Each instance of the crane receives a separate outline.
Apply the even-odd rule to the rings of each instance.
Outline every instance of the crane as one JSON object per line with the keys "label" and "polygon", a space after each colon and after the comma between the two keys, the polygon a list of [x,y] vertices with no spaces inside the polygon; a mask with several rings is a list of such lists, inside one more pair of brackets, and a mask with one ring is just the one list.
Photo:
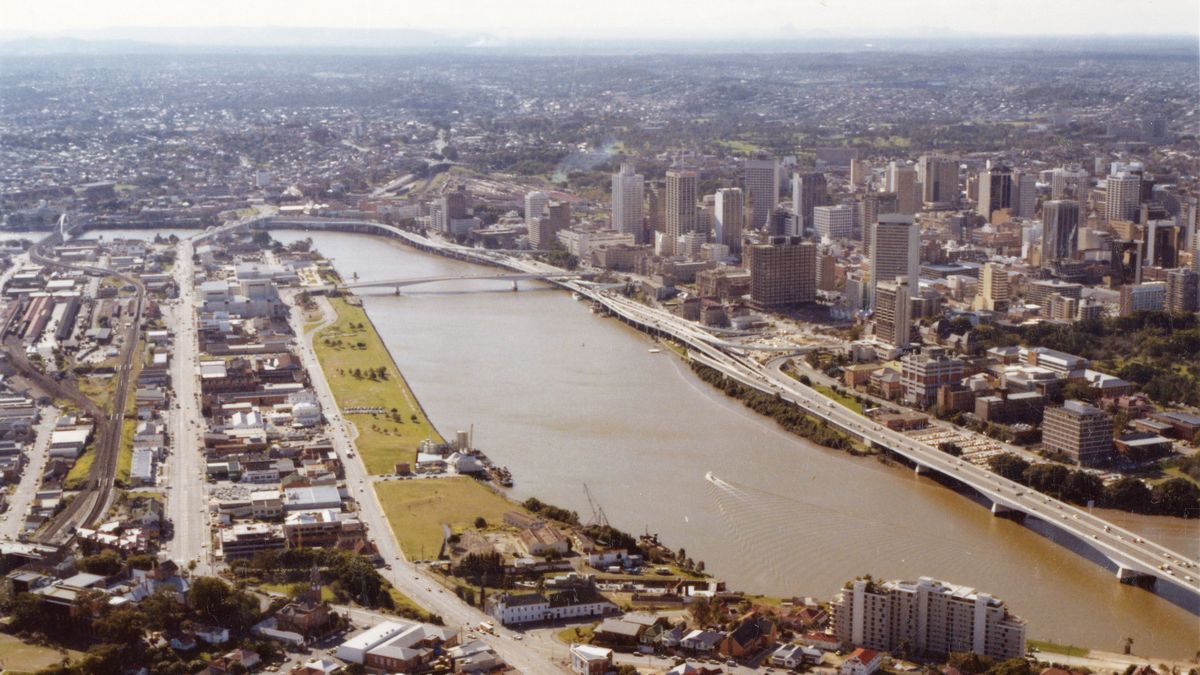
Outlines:
{"label": "crane", "polygon": [[609,524],[607,517],[597,500],[594,499],[587,484],[585,482],[583,486],[588,503],[592,513],[591,524],[602,526],[608,528]]}

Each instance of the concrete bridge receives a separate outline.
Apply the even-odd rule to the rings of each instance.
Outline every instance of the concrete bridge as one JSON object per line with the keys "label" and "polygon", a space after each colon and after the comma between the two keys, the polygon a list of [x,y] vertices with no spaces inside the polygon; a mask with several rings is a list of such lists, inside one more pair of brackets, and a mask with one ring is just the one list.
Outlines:
{"label": "concrete bridge", "polygon": [[689,357],[716,369],[746,385],[797,404],[809,414],[911,462],[917,473],[935,471],[974,489],[990,503],[994,515],[1014,514],[1036,518],[1090,547],[1116,567],[1116,577],[1123,582],[1146,580],[1166,583],[1190,593],[1193,600],[1200,597],[1200,563],[1079,508],[1030,489],[876,423],[840,405],[811,388],[767,368],[746,355],[755,349],[725,341],[683,319],[645,306],[616,293],[606,292],[563,274],[547,272],[543,265],[513,258],[502,253],[447,244],[388,225],[366,221],[274,217],[256,220],[250,227],[339,230],[398,238],[420,250],[550,280],[591,300],[625,322],[655,334],[672,337],[689,347]]}
{"label": "concrete bridge", "polygon": [[517,282],[525,280],[545,280],[581,278],[595,276],[595,272],[573,272],[558,274],[518,273],[472,274],[399,278],[395,279],[356,281],[341,285],[347,289],[355,289],[381,287],[392,287],[398,289],[402,287],[434,283],[467,280],[499,280],[512,281],[515,289]]}

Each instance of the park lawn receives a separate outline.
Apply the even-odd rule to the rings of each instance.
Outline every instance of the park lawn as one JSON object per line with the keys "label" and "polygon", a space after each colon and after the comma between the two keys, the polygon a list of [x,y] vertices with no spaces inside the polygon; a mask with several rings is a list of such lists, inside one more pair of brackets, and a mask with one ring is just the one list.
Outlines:
{"label": "park lawn", "polygon": [[860,402],[849,396],[835,392],[831,387],[826,385],[814,384],[812,388],[843,406],[861,415],[863,414],[862,406]]}
{"label": "park lawn", "polygon": [[453,532],[472,527],[476,518],[481,516],[490,524],[502,523],[505,512],[523,510],[473,478],[449,477],[395,481],[375,482],[375,489],[386,516],[406,557],[411,560],[430,559],[438,556],[443,540],[443,525],[448,525]]}
{"label": "park lawn", "polygon": [[65,657],[74,661],[79,659],[84,655],[80,652],[73,650],[60,651],[44,646],[27,644],[12,636],[0,634],[0,670],[7,673],[26,672],[33,672],[60,664]]}
{"label": "park lawn", "polygon": [[1036,649],[1042,652],[1048,652],[1077,657],[1087,657],[1091,651],[1086,648],[1069,645],[1064,645],[1048,641],[1028,639],[1027,642],[1027,649]]}
{"label": "park lawn", "polygon": [[78,458],[75,463],[69,471],[63,482],[63,488],[67,490],[73,490],[82,489],[88,478],[96,454],[90,443]]}
{"label": "park lawn", "polygon": [[561,630],[556,634],[556,638],[561,642],[565,644],[573,644],[577,643],[588,644],[592,641],[595,627],[599,624],[593,624],[588,626],[567,627]]}
{"label": "park lawn", "polygon": [[[308,590],[309,584],[305,582],[297,582],[295,583],[263,583],[258,586],[261,591],[278,593],[290,597],[296,597],[300,591]],[[321,600],[328,602],[333,602],[337,599],[329,585],[322,585],[321,590]]]}
{"label": "park lawn", "polygon": [[[429,437],[440,443],[442,438],[426,417],[391,356],[361,307],[350,304],[344,298],[331,298],[330,302],[337,313],[336,321],[318,332],[313,341],[316,354],[344,417],[355,424],[358,434],[355,445],[370,474],[392,474],[396,462],[415,462],[418,444]],[[387,379],[371,379],[364,375],[355,378],[355,371],[363,372],[379,367],[387,368]],[[348,409],[357,407],[380,408],[388,412],[384,414],[347,413]]]}

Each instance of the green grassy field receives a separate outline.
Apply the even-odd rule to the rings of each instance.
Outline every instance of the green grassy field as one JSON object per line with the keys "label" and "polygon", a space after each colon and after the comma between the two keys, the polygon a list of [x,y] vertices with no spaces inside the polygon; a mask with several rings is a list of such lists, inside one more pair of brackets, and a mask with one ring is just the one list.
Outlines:
{"label": "green grassy field", "polygon": [[90,470],[95,458],[95,450],[89,445],[79,457],[69,471],[63,482],[63,488],[69,490],[81,489],[87,480]]}
{"label": "green grassy field", "polygon": [[443,537],[442,525],[449,525],[454,532],[472,526],[475,518],[481,516],[491,524],[501,523],[505,512],[522,509],[474,479],[462,477],[378,482],[375,487],[386,516],[406,556],[410,559],[431,559],[439,553]]}
{"label": "green grassy field", "polygon": [[1027,639],[1027,649],[1036,649],[1042,652],[1046,652],[1078,657],[1087,657],[1091,651],[1085,648],[1068,645],[1063,645],[1048,641]]}
{"label": "green grassy field", "polygon": [[[308,589],[309,584],[305,582],[291,583],[293,584],[273,583],[262,583],[257,587],[264,592],[273,592],[295,598],[300,592]],[[334,602],[336,598],[331,588],[327,585],[321,586],[321,599],[328,602]]]}
{"label": "green grassy field", "polygon": [[115,479],[119,485],[129,485],[133,452],[133,437],[136,433],[137,423],[136,419],[124,419],[122,425],[122,430]]}
{"label": "green grassy field", "polygon": [[6,673],[31,672],[57,665],[65,658],[76,660],[82,657],[82,653],[74,650],[59,651],[51,648],[38,645],[27,644],[12,636],[0,634],[0,670]]}
{"label": "green grassy field", "polygon": [[840,395],[829,386],[825,385],[814,384],[812,388],[843,406],[861,415],[863,413],[862,406],[857,400],[844,394]]}
{"label": "green grassy field", "polygon": [[[316,353],[341,410],[358,407],[383,408],[384,414],[344,414],[357,427],[358,435],[355,444],[369,472],[373,474],[391,474],[397,461],[414,462],[419,441],[432,437],[436,441],[442,440],[425,415],[380,338],[368,320],[364,310],[339,298],[332,298],[331,302],[338,316],[334,323],[319,331],[313,340]],[[386,379],[371,379],[365,372],[380,367],[386,368]]]}

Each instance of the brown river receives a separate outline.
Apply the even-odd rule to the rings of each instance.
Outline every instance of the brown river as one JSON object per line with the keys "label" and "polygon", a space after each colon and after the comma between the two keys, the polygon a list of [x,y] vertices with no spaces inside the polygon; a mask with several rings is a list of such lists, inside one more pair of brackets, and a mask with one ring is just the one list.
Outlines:
{"label": "brown river", "polygon": [[[672,548],[681,548],[736,589],[779,596],[831,597],[848,578],[867,573],[883,579],[931,576],[978,588],[1007,600],[1010,610],[1028,620],[1030,637],[1118,652],[1130,636],[1135,654],[1190,659],[1200,648],[1200,628],[1195,599],[1172,599],[1115,581],[1115,570],[1072,541],[1058,542],[1028,526],[994,516],[971,497],[896,466],[823,449],[787,433],[704,384],[668,349],[653,355],[651,339],[614,320],[591,314],[587,305],[542,284],[522,282],[519,293],[502,281],[457,281],[406,288],[400,297],[387,288],[362,291],[366,308],[433,423],[446,435],[474,425],[475,443],[514,474],[516,500],[531,496],[578,511],[585,521],[593,517],[583,485],[611,524],[634,533],[655,532]],[[481,273],[486,269],[421,253],[391,241],[352,234],[277,232],[284,242],[309,236],[346,278],[372,279]],[[1115,513],[1114,521],[1191,557],[1200,557],[1200,522]],[[704,479],[709,470],[722,480],[717,484]]]}

